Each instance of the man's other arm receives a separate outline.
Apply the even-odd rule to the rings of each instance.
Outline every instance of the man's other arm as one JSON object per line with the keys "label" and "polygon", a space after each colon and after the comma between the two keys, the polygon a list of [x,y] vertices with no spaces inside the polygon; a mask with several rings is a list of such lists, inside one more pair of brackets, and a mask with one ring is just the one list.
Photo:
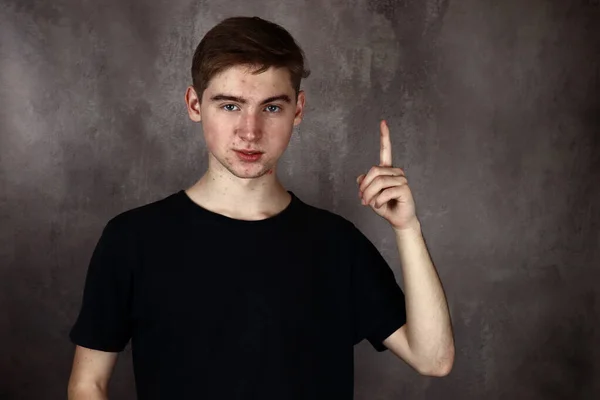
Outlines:
{"label": "man's other arm", "polygon": [[79,346],[76,346],[75,354],[71,373],[68,385],[68,400],[107,400],[107,387],[115,364],[119,353],[99,351]]}
{"label": "man's other arm", "polygon": [[396,232],[396,236],[402,267],[406,297],[406,307],[407,323],[383,342],[392,352],[405,361],[423,375],[436,376],[447,376],[453,367],[455,352],[453,332],[447,301],[439,278],[426,247],[419,222],[414,228]]}

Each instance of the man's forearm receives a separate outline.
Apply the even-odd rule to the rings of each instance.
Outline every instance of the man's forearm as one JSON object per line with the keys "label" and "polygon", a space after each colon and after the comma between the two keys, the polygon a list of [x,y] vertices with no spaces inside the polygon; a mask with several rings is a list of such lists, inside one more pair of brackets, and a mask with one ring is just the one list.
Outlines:
{"label": "man's forearm", "polygon": [[451,369],[454,357],[454,343],[451,322],[446,299],[439,277],[430,257],[422,234],[420,222],[416,221],[413,227],[399,231],[394,230],[399,251],[404,283],[404,289],[406,300],[407,323],[406,325],[408,343],[412,353],[436,370],[447,370]]}

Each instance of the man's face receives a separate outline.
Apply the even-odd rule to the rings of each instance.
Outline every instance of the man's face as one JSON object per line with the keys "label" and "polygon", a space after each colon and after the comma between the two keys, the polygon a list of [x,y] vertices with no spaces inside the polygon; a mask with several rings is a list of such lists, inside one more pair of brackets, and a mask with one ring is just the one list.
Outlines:
{"label": "man's face", "polygon": [[[188,101],[188,110],[192,119],[202,121],[206,144],[214,168],[225,169],[238,178],[259,178],[275,167],[278,160],[287,148],[294,126],[300,124],[304,103],[304,93],[300,92],[297,101],[288,70],[271,68],[261,74],[255,75],[246,66],[234,66],[213,77],[203,94],[201,104],[197,105],[197,119],[194,118]],[[263,152],[257,160],[245,158],[235,150],[254,151]]]}

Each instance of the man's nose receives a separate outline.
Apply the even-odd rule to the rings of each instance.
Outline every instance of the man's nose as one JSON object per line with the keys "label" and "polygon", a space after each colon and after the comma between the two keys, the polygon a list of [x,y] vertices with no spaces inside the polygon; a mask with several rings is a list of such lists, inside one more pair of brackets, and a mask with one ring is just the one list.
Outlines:
{"label": "man's nose", "polygon": [[262,128],[263,122],[261,116],[251,112],[249,112],[242,115],[238,129],[238,135],[247,140],[255,140],[259,138],[262,134]]}

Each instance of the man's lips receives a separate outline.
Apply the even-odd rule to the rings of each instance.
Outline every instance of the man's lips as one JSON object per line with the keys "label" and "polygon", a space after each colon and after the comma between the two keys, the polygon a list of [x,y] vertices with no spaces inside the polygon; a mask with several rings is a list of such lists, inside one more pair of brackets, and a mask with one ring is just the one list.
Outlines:
{"label": "man's lips", "polygon": [[234,150],[234,151],[242,153],[251,155],[256,154],[261,154],[264,152],[258,151],[241,150]]}
{"label": "man's lips", "polygon": [[261,157],[262,159],[262,152],[248,153],[249,152],[239,151],[236,150],[237,156],[239,158],[243,161],[249,162],[253,162],[258,161]]}

